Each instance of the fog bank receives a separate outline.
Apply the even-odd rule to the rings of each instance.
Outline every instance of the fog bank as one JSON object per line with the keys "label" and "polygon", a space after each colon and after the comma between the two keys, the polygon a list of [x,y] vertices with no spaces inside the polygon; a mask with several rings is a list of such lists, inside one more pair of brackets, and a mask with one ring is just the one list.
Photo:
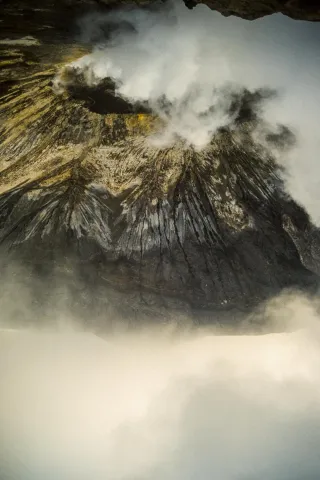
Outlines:
{"label": "fog bank", "polygon": [[318,478],[320,469],[318,449],[320,438],[320,361],[318,315],[318,303],[303,296],[281,296],[269,304],[265,310],[273,328],[286,326],[286,332],[257,336],[225,336],[211,330],[196,330],[177,333],[166,329],[147,329],[136,334],[125,334],[99,338],[89,333],[73,332],[68,329],[47,332],[34,330],[18,331],[2,330],[0,334],[0,379],[2,395],[0,401],[0,427],[2,447],[1,472],[16,479],[49,478],[53,480],[105,479],[186,480],[195,478],[229,480],[309,480]]}

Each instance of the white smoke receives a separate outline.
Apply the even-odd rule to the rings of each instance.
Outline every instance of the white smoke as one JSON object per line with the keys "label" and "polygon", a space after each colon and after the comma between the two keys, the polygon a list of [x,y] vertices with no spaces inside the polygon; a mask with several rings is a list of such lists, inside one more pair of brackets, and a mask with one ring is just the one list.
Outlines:
{"label": "white smoke", "polygon": [[104,340],[92,335],[68,332],[4,331],[0,332],[0,402],[1,478],[28,479],[45,478],[55,480],[113,479],[118,480],[190,480],[197,478],[204,480],[314,480],[319,478],[320,466],[319,450],[320,432],[320,393],[319,304],[298,295],[280,297],[268,306],[268,315],[275,324],[287,325],[286,332],[256,336],[224,336],[209,330],[200,330],[178,335],[164,330],[150,330],[133,335],[116,335]]}
{"label": "white smoke", "polygon": [[[81,25],[84,40],[97,42],[92,53],[75,62],[73,66],[86,71],[88,83],[98,82],[107,77],[113,78],[117,86],[117,93],[133,102],[147,102],[152,109],[166,121],[166,128],[160,138],[153,139],[162,145],[171,144],[177,135],[196,148],[202,148],[207,144],[218,127],[228,124],[232,120],[228,114],[230,103],[230,92],[237,92],[244,88],[251,90],[265,87],[277,90],[279,96],[272,102],[266,103],[261,114],[273,129],[283,123],[293,130],[297,138],[296,148],[287,153],[277,154],[278,162],[286,168],[285,179],[289,193],[300,203],[305,206],[315,223],[320,224],[319,207],[319,169],[318,165],[319,137],[318,133],[320,89],[320,70],[319,53],[320,25],[296,21],[277,15],[250,22],[234,17],[225,18],[201,4],[190,12],[182,3],[176,2],[153,11],[136,9],[116,12],[103,16],[92,15],[82,20]],[[109,25],[131,25],[131,28],[118,28],[107,41],[102,26]]]}

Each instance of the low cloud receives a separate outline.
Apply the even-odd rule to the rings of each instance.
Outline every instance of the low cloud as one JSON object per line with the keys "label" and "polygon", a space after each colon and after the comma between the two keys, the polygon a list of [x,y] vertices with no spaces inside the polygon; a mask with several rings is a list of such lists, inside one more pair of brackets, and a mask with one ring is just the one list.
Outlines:
{"label": "low cloud", "polygon": [[319,305],[315,300],[296,294],[281,295],[265,306],[268,329],[280,331],[263,335],[224,335],[209,328],[176,333],[166,329],[147,328],[135,334],[117,334],[104,339],[91,334],[62,329],[58,331],[4,330],[0,333],[0,379],[1,385],[0,418],[2,450],[5,456],[0,465],[3,473],[17,479],[42,477],[67,480],[91,478],[136,479],[154,480],[161,479],[190,480],[194,478],[230,480],[286,480],[317,479],[320,469],[318,447],[320,439],[320,392]]}

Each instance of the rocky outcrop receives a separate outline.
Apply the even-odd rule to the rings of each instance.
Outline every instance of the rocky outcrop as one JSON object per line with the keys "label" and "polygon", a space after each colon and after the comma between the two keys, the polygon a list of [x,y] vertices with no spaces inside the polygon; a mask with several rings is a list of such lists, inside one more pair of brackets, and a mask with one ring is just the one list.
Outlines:
{"label": "rocky outcrop", "polygon": [[[68,25],[70,21],[70,16],[77,16],[93,8],[100,8],[104,10],[116,7],[120,5],[131,5],[148,6],[157,3],[158,0],[60,0],[56,2],[49,0],[44,1],[34,0],[27,2],[24,0],[1,0],[0,5],[2,11],[2,15],[12,15],[13,19],[23,20],[28,26],[30,31],[34,25],[38,32],[43,34],[50,33],[50,30],[46,32],[54,23],[56,30],[63,34],[68,33]],[[320,5],[318,0],[201,0],[184,0],[187,7],[192,9],[201,3],[206,5],[213,10],[215,10],[226,16],[234,15],[245,19],[252,20],[268,15],[276,13],[281,13],[295,19],[311,21],[320,21]],[[42,31],[39,24],[42,20],[45,26]],[[15,21],[15,30],[19,30],[20,26]],[[14,33],[11,29],[10,34]]]}
{"label": "rocky outcrop", "polygon": [[202,2],[194,0],[185,0],[186,5],[190,8],[194,8],[198,4],[203,3],[213,10],[215,10],[226,16],[234,15],[245,19],[252,20],[276,13],[281,13],[295,19],[314,21],[320,21],[320,5],[318,0],[232,0],[203,0]]}

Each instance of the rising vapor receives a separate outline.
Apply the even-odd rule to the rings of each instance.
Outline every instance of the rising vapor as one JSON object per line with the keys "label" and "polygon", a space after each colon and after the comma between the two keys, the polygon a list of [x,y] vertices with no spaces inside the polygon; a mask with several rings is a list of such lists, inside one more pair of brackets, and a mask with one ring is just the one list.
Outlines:
{"label": "rising vapor", "polygon": [[[234,106],[234,96],[244,90],[255,91],[263,89],[275,93],[260,105],[257,113],[259,118],[255,140],[264,144],[266,136],[279,132],[284,124],[295,136],[295,148],[272,152],[285,170],[284,177],[288,193],[306,208],[315,223],[319,225],[318,180],[317,156],[319,149],[319,136],[316,130],[320,120],[318,105],[320,98],[319,30],[316,25],[293,21],[280,15],[264,18],[251,23],[234,17],[225,18],[202,5],[191,11],[178,1],[152,10],[131,9],[113,12],[104,16],[91,15],[80,22],[83,40],[95,45],[93,52],[70,65],[85,75],[88,84],[96,84],[108,77],[114,79],[117,94],[131,102],[145,104],[165,121],[166,126],[160,136],[151,139],[159,145],[171,145],[179,137],[198,150],[204,147],[211,141],[213,133],[223,126],[231,126],[237,112]],[[55,84],[61,88],[61,77]]]}

